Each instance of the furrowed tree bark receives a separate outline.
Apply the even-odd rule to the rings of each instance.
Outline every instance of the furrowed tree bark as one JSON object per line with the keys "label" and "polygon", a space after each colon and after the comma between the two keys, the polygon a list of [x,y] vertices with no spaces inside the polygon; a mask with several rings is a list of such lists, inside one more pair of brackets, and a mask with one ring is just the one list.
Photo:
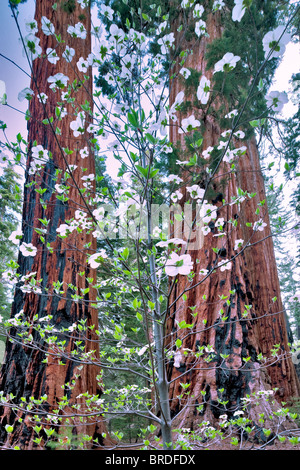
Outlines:
{"label": "furrowed tree bark", "polygon": [[[216,425],[220,415],[227,413],[230,417],[238,410],[247,394],[278,387],[276,397],[279,403],[299,394],[299,384],[289,352],[287,333],[268,214],[267,203],[262,207],[260,215],[267,224],[263,232],[255,232],[245,224],[259,219],[255,212],[259,202],[266,199],[263,176],[260,168],[258,148],[254,137],[246,141],[235,142],[236,146],[247,146],[246,154],[238,159],[235,173],[230,172],[230,164],[222,162],[210,186],[214,194],[210,199],[206,194],[205,200],[218,207],[217,217],[224,217],[226,237],[222,238],[217,237],[218,229],[212,224],[210,233],[204,237],[202,246],[186,252],[191,255],[194,265],[195,276],[191,286],[187,283],[186,276],[178,276],[170,300],[170,313],[167,322],[166,346],[176,354],[176,361],[170,361],[168,368],[170,391],[170,404],[175,426],[196,429],[198,423],[204,420]],[[212,80],[212,70],[207,70],[205,56],[208,43],[223,36],[219,12],[207,15],[206,26],[209,37],[202,36],[193,47],[177,29],[181,19],[172,23],[175,37],[175,50],[179,45],[181,50],[193,49],[193,54],[188,55],[184,67],[197,70]],[[190,109],[183,114],[178,111],[178,123],[185,117],[194,114],[202,123],[203,151],[209,146],[216,146],[223,131],[215,117],[213,111],[218,109],[220,102],[217,98],[208,116],[198,109]],[[178,58],[170,73],[170,107],[184,86],[178,77],[180,67]],[[170,124],[170,141],[182,149],[180,159],[185,160],[189,159],[183,134],[178,133],[178,126]],[[206,279],[198,274],[201,269],[211,270],[215,262],[232,259],[231,269],[222,271],[218,269]],[[258,424],[258,414],[264,412],[269,416],[271,409],[271,403],[263,399],[259,407],[251,406],[250,417]],[[230,204],[232,197],[238,195],[238,188],[257,195],[239,204]],[[234,246],[236,239],[250,240],[250,244],[237,258]],[[214,351],[207,362],[209,353],[196,357],[200,347],[212,345]],[[195,325],[190,329],[179,329],[177,324],[184,320],[188,324]],[[270,355],[274,345],[281,343],[277,358]],[[181,207],[189,198],[186,188],[181,188],[184,195],[180,202]],[[189,383],[188,394],[178,398],[184,391],[181,383]],[[179,350],[174,346],[177,338],[183,340]],[[260,352],[267,358],[266,362],[257,359]],[[188,172],[182,171],[181,178],[188,180]],[[250,304],[249,314],[243,318],[243,313]],[[187,288],[186,299],[179,295]],[[197,316],[193,316],[191,307],[196,307]],[[238,221],[236,229],[229,221]],[[218,256],[212,249],[219,248]],[[219,402],[226,401],[226,405]]]}
{"label": "furrowed tree bark", "polygon": [[[12,309],[12,318],[22,310],[28,322],[50,315],[49,324],[56,327],[52,334],[66,340],[64,358],[56,348],[33,331],[32,345],[22,344],[22,340],[7,342],[5,358],[1,373],[1,387],[4,397],[14,394],[14,404],[20,404],[21,396],[26,399],[48,397],[36,414],[42,411],[51,413],[66,395],[70,406],[62,407],[61,415],[75,415],[77,410],[70,405],[81,405],[77,415],[84,411],[84,400],[80,397],[83,393],[102,394],[96,378],[100,371],[98,341],[90,328],[82,336],[77,332],[59,335],[58,329],[70,327],[81,320],[85,321],[87,326],[97,328],[97,311],[93,304],[96,298],[96,289],[92,288],[86,278],[91,278],[96,282],[96,271],[87,265],[87,255],[96,252],[96,240],[87,228],[79,232],[75,230],[65,239],[57,237],[57,227],[75,217],[75,211],[80,210],[89,216],[84,197],[89,205],[89,198],[95,190],[94,181],[90,191],[83,186],[82,176],[95,173],[95,162],[91,147],[89,157],[82,161],[79,151],[87,145],[91,135],[85,131],[76,138],[69,126],[87,101],[92,108],[92,77],[91,68],[85,73],[78,71],[76,64],[80,57],[86,59],[91,50],[91,20],[89,8],[82,9],[77,2],[58,2],[56,10],[52,8],[53,2],[38,0],[36,4],[35,18],[39,28],[38,36],[42,50],[41,57],[33,60],[31,86],[34,93],[29,105],[30,117],[28,124],[28,154],[25,185],[22,227],[24,242],[31,242],[37,249],[36,257],[23,257],[20,252],[18,260],[20,276],[36,271],[36,279],[41,281],[42,294],[24,293],[17,287],[15,292]],[[30,423],[30,413],[4,406],[1,413],[1,447],[6,448],[17,445],[22,449],[28,450],[37,448],[33,441],[36,436]],[[100,417],[80,420],[79,415],[77,419],[69,419],[70,433],[74,436],[85,434],[98,438],[100,444],[106,445],[101,433],[106,430]],[[32,176],[29,171],[32,160],[31,147],[41,145],[53,155],[41,171]],[[67,87],[54,91],[49,88],[48,78],[60,72],[69,77],[70,95],[74,102],[63,101],[60,93],[67,91]],[[66,181],[69,188],[67,202],[56,198],[55,184],[62,182],[63,175],[69,170],[69,165],[77,165],[72,177]],[[85,351],[90,353],[98,365],[83,364],[69,358],[75,350],[81,351],[75,343],[77,339],[82,341]],[[44,15],[54,26],[56,35],[61,35],[62,42],[58,43],[53,35],[45,35],[41,30],[41,20]],[[74,26],[79,22],[83,24],[87,32],[86,39],[76,38],[67,33],[68,24]],[[47,48],[55,49],[60,58],[56,65],[49,62],[45,56]],[[70,63],[61,56],[67,45],[75,49],[75,55]],[[58,121],[55,111],[58,102],[62,103],[68,114]],[[42,241],[36,229],[45,229],[41,219],[49,221]],[[45,107],[39,101],[40,93],[46,93],[48,97]],[[67,433],[67,421],[59,423],[66,427],[57,429],[58,434]],[[9,435],[5,431],[5,424],[11,424],[15,429]],[[61,294],[55,292],[53,283],[61,282]],[[13,327],[9,334],[17,338],[18,330]],[[53,123],[47,125],[41,121],[53,117]],[[86,126],[93,119],[86,113]],[[73,293],[82,297],[74,301]],[[63,150],[67,148],[73,152],[69,155]],[[45,353],[51,354],[45,363]],[[53,132],[58,126],[59,132]],[[89,291],[82,294],[90,286]],[[64,3],[69,9],[63,8]]]}

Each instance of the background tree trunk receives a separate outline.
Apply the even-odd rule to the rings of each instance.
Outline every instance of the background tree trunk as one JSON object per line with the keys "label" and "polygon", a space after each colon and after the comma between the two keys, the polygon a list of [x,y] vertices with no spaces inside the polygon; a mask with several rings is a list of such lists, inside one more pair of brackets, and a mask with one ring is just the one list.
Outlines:
{"label": "background tree trunk", "polygon": [[[39,29],[38,35],[43,52],[41,57],[33,61],[31,85],[34,95],[30,102],[30,119],[28,123],[28,152],[22,226],[25,242],[31,242],[38,248],[35,258],[19,256],[20,276],[36,271],[36,279],[41,280],[42,294],[24,294],[20,289],[16,288],[12,309],[12,318],[23,309],[25,318],[31,323],[34,317],[52,316],[50,323],[57,329],[68,328],[80,320],[85,320],[87,325],[97,329],[97,310],[92,305],[96,298],[96,290],[92,288],[78,301],[72,300],[72,294],[82,295],[82,289],[90,287],[86,278],[96,279],[96,271],[87,266],[87,255],[96,252],[96,240],[88,230],[74,231],[65,239],[57,237],[56,229],[63,223],[73,218],[76,210],[87,211],[78,189],[84,191],[82,176],[95,173],[95,163],[93,154],[83,161],[78,151],[88,144],[90,134],[86,132],[75,138],[69,124],[76,119],[76,113],[87,100],[92,107],[92,77],[91,68],[84,74],[78,71],[76,63],[80,57],[86,59],[91,50],[91,21],[89,8],[82,10],[77,2],[58,2],[57,10],[52,9],[53,1],[37,1],[35,16]],[[84,365],[80,371],[80,364],[67,358],[77,347],[74,342],[79,338],[85,342],[85,351],[94,351],[93,355],[96,359],[99,355],[97,340],[88,329],[85,333],[86,337],[78,338],[78,332],[62,335],[60,339],[66,339],[66,358],[61,358],[59,353],[51,356],[51,346],[33,331],[33,340],[37,348],[24,345],[20,342],[7,342],[5,360],[1,373],[1,389],[5,395],[14,394],[14,403],[19,403],[21,397],[39,398],[47,394],[47,399],[41,409],[48,411],[54,410],[65,395],[71,404],[80,405],[84,411],[84,401],[79,397],[81,393],[102,394],[95,377],[100,373],[99,365]],[[22,450],[36,448],[32,438],[36,437],[30,425],[30,414],[7,407],[1,411],[1,444],[7,447],[18,445]],[[71,434],[76,435],[84,433],[99,439],[99,443],[106,444],[100,434],[105,430],[100,417],[97,424],[94,418],[89,421],[70,420]],[[68,76],[74,105],[61,100],[61,89],[54,92],[49,88],[48,78],[59,72]],[[41,145],[51,153],[52,157],[39,174],[31,176],[28,171],[32,160],[31,149],[35,145]],[[60,182],[68,168],[66,163],[79,166],[73,173],[74,182],[70,177],[67,182],[69,186],[68,201],[64,202],[56,198],[55,184]],[[53,35],[46,35],[41,32],[41,19],[45,15],[55,27],[55,34],[61,35],[62,41],[59,45]],[[67,27],[82,22],[87,31],[87,39],[73,38],[67,32]],[[48,48],[55,48],[60,59],[56,65],[50,63],[44,55]],[[76,51],[71,64],[61,57],[67,44]],[[57,122],[55,111],[58,102],[63,103],[67,110],[67,115]],[[44,227],[40,219],[49,220],[44,244],[35,229]],[[43,125],[42,120],[54,116],[53,128],[59,127],[61,133],[54,135],[50,125]],[[64,293],[60,295],[54,292],[53,283],[57,281],[61,282]],[[49,96],[44,109],[38,98],[38,94],[44,92]],[[5,424],[14,425],[14,432],[6,436]],[[65,386],[75,378],[75,374],[79,374],[74,387]],[[77,413],[69,405],[62,413]],[[74,151],[71,155],[64,155],[64,147]],[[41,195],[35,190],[41,188],[47,190]],[[17,330],[12,328],[11,335],[16,336]],[[45,363],[45,352],[50,355]],[[84,75],[88,78],[81,85],[80,80],[84,80]],[[53,251],[46,248],[48,242]],[[88,198],[88,190],[83,197]],[[70,7],[69,12],[63,6]],[[93,182],[92,195],[95,188]]]}
{"label": "background tree trunk", "polygon": [[[204,420],[216,423],[218,417],[226,412],[231,416],[242,404],[241,399],[252,392],[278,387],[277,400],[284,401],[299,394],[299,385],[293,364],[288,354],[288,343],[279,283],[269,222],[267,204],[263,206],[261,214],[268,227],[253,236],[253,228],[244,225],[259,219],[255,214],[258,203],[266,198],[256,142],[254,137],[242,144],[235,142],[236,146],[246,145],[247,154],[239,158],[236,173],[229,173],[230,165],[226,163],[221,164],[210,187],[215,197],[205,197],[209,203],[218,206],[218,217],[223,217],[225,222],[224,231],[228,233],[225,238],[214,237],[218,232],[215,226],[204,238],[203,246],[188,252],[194,262],[195,276],[191,286],[198,284],[204,277],[199,276],[199,269],[212,269],[217,256],[213,248],[220,248],[218,262],[235,257],[234,244],[236,239],[251,240],[251,246],[245,249],[242,254],[233,259],[231,269],[223,271],[218,269],[200,284],[186,291],[186,300],[179,296],[187,286],[186,277],[179,276],[172,293],[170,316],[167,322],[167,346],[176,352],[176,368],[172,360],[169,365],[170,399],[173,417],[178,414],[176,426],[194,429],[197,422]],[[184,66],[199,71],[211,80],[213,70],[206,70],[205,55],[208,43],[222,36],[220,13],[208,14],[206,25],[209,37],[203,37],[195,44],[191,45],[177,30],[180,20],[173,22],[173,31],[176,37],[175,48],[180,45],[181,50],[193,49],[193,54],[188,56]],[[197,109],[190,109],[183,115],[178,113],[178,124],[184,116],[193,114],[203,122],[203,150],[210,146],[218,145],[221,132],[225,130],[220,127],[212,112],[206,116]],[[185,88],[179,78],[172,78],[181,69],[178,59],[171,71],[171,88],[170,107],[176,95]],[[185,160],[189,158],[183,134],[178,134],[178,126],[171,126],[170,139],[174,145],[179,144],[182,150],[180,159]],[[255,198],[245,200],[240,207],[236,204],[230,205],[232,196],[237,196],[238,188],[256,194]],[[252,407],[250,415],[255,421],[259,413],[271,411],[270,403],[264,400],[260,407]],[[208,353],[197,358],[195,354],[202,346],[212,345],[214,349],[210,362],[206,361]],[[190,383],[187,398],[177,399],[184,392],[181,383]],[[190,330],[177,328],[182,320],[195,326]],[[278,357],[271,357],[271,350],[279,342],[281,347]],[[259,352],[270,359],[265,365],[258,359]],[[187,191],[183,188],[184,197],[179,201],[182,206],[188,199]],[[182,347],[176,351],[175,341],[182,338]],[[245,305],[251,305],[248,316],[244,318]],[[181,177],[188,181],[188,173],[182,171]],[[235,229],[229,222],[237,219],[238,223]],[[213,104],[214,110],[218,109],[219,103],[217,99]],[[191,307],[199,314],[193,318]],[[190,350],[190,354],[184,355],[184,348]],[[220,309],[227,320],[222,321]],[[231,301],[228,305],[222,295]],[[225,406],[219,400],[228,401]],[[243,360],[250,357],[248,363]],[[204,408],[196,408],[202,404]]]}

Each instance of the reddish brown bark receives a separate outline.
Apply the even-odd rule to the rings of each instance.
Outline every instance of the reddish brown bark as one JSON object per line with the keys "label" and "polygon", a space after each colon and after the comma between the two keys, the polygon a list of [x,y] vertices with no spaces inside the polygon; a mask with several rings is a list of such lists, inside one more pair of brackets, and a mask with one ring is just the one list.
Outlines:
{"label": "reddish brown bark", "polygon": [[[37,248],[37,256],[28,258],[19,255],[20,274],[37,271],[36,279],[41,281],[42,295],[23,293],[17,288],[11,313],[13,318],[22,308],[27,321],[32,322],[35,315],[39,318],[50,315],[54,318],[49,322],[57,328],[67,328],[80,320],[85,320],[88,327],[94,325],[97,330],[97,311],[92,305],[96,298],[96,290],[89,286],[86,278],[96,279],[96,272],[87,265],[87,255],[96,251],[96,240],[86,229],[80,232],[74,231],[66,240],[56,237],[56,229],[63,223],[73,218],[76,210],[88,211],[78,189],[84,189],[81,177],[95,172],[95,163],[91,148],[89,157],[82,161],[79,151],[88,144],[90,134],[86,132],[75,138],[69,124],[76,119],[76,113],[87,100],[92,107],[92,75],[90,70],[84,74],[78,71],[76,63],[80,57],[87,58],[91,48],[91,22],[89,9],[82,10],[78,3],[74,1],[74,9],[67,13],[62,7],[62,2],[58,2],[57,11],[52,8],[53,2],[39,0],[36,4],[35,18],[39,27],[40,45],[43,51],[42,57],[33,61],[31,88],[34,92],[29,108],[31,116],[28,125],[28,154],[23,214],[23,241],[33,243]],[[46,364],[42,362],[45,357],[44,351],[51,353],[50,347],[36,333],[32,332],[36,349],[14,342],[7,342],[5,361],[1,374],[1,389],[7,397],[11,392],[15,397],[13,402],[18,403],[21,398],[48,396],[42,408],[51,413],[65,394],[71,404],[85,404],[78,396],[83,393],[102,394],[95,377],[101,372],[99,366],[84,365],[79,371],[80,364],[68,359],[68,355],[76,348],[77,332],[66,336],[66,356],[63,360],[64,365],[60,365],[60,355],[50,355]],[[15,414],[9,407],[2,409],[1,422],[1,439],[3,448],[18,445],[22,450],[35,448],[33,441],[35,436],[29,421],[30,414],[20,411]],[[76,78],[78,86],[74,85],[71,92],[75,104],[63,102],[68,114],[58,122],[55,114],[56,103],[61,100],[61,90],[54,92],[49,88],[48,77],[59,72],[69,77],[68,85],[72,85]],[[70,421],[72,434],[86,434],[99,438],[99,442],[104,444],[101,434],[105,429],[99,416],[98,420],[90,419]],[[41,145],[51,153],[52,157],[39,174],[32,176],[27,172],[32,160],[31,151],[32,145]],[[66,164],[79,166],[73,173],[75,179],[68,178],[69,200],[64,202],[57,199],[54,185],[59,182],[68,168]],[[54,25],[56,34],[61,35],[62,41],[59,45],[53,35],[46,35],[41,32],[41,16],[46,16]],[[67,25],[74,25],[80,21],[87,30],[87,39],[73,38],[67,33]],[[97,359],[99,355],[97,339],[87,330],[87,339],[83,338],[86,351],[94,351],[93,356]],[[56,65],[52,64],[43,56],[48,48],[55,48],[60,59]],[[76,51],[71,64],[61,57],[67,44]],[[44,244],[35,228],[45,228],[40,219],[49,219]],[[59,280],[62,284],[63,295],[56,295],[53,289],[53,283]],[[91,290],[79,301],[72,301],[72,294],[81,294],[88,286]],[[38,93],[47,93],[48,99],[44,108],[38,99]],[[79,376],[73,389],[64,388],[74,377],[77,372]],[[14,433],[5,436],[4,428],[7,423],[14,426]],[[54,116],[53,126],[43,124],[42,120]],[[74,410],[67,406],[62,413],[74,414]],[[41,197],[35,190],[40,188],[47,189]],[[64,147],[74,151],[71,155],[64,154]],[[53,134],[56,126],[61,130],[60,134]],[[56,169],[62,170],[56,179]],[[91,117],[86,113],[87,121],[91,122]],[[47,242],[51,245],[52,251],[47,248]],[[83,197],[88,201],[88,191]],[[16,421],[21,416],[22,422]],[[12,330],[12,336],[17,332]]]}
{"label": "reddish brown bark", "polygon": [[[219,207],[217,217],[224,217],[226,238],[214,237],[218,232],[215,226],[204,238],[203,246],[189,252],[194,262],[195,277],[187,292],[185,301],[180,295],[187,286],[186,277],[179,276],[172,293],[170,315],[167,322],[168,347],[176,351],[175,340],[182,338],[182,345],[176,356],[176,364],[169,363],[170,397],[173,417],[180,412],[176,425],[195,429],[197,421],[207,420],[214,424],[217,418],[226,411],[233,413],[241,405],[241,399],[252,392],[278,387],[277,400],[284,401],[299,394],[299,385],[294,366],[288,353],[288,343],[273,245],[266,203],[260,213],[267,225],[264,231],[253,234],[253,229],[245,224],[257,220],[255,213],[258,202],[266,199],[263,176],[260,167],[257,145],[254,137],[241,143],[247,147],[246,155],[239,159],[236,173],[230,173],[230,164],[221,163],[210,187],[216,195],[207,201]],[[188,56],[184,66],[201,72],[211,80],[212,70],[206,70],[205,55],[208,43],[222,35],[220,15],[208,15],[207,26],[209,37],[201,37],[200,41],[192,46],[176,32],[178,24],[174,22],[174,30],[177,47],[180,43],[181,50],[193,49],[193,54]],[[205,116],[198,109],[189,109],[187,115],[193,114],[204,123],[203,148],[218,145],[222,130],[213,116],[213,109],[219,109],[217,99],[210,114]],[[212,269],[217,256],[212,248],[220,248],[218,261],[233,258],[231,269],[223,272],[218,269],[200,284],[196,286],[204,277],[199,276],[199,269]],[[178,134],[178,126],[171,126],[170,139],[182,147],[181,159],[186,161],[188,157],[183,134]],[[230,205],[232,196],[237,196],[237,187],[257,195],[253,199],[249,198],[240,205]],[[270,359],[272,347],[280,342],[280,358],[272,358],[267,368],[258,358],[259,352]],[[171,82],[170,106],[174,101],[176,95],[185,88],[179,78],[173,78]],[[236,239],[251,240],[251,245],[237,257],[233,246]],[[195,355],[201,347],[211,345],[215,351],[210,362],[206,362],[207,354],[197,358]],[[263,401],[260,408],[252,408],[250,415],[254,420],[262,411],[271,412],[270,404]],[[180,383],[190,383],[188,396],[178,401],[178,396],[184,392]],[[194,325],[192,329],[179,330],[178,325],[183,320]],[[245,305],[251,305],[250,313],[244,318]],[[170,74],[179,72],[178,60]],[[195,306],[198,315],[193,318],[191,308]],[[180,203],[185,202],[188,198],[187,192],[183,190],[184,196]],[[230,300],[230,305],[220,298],[223,294]],[[228,401],[226,408],[220,404],[219,399]],[[236,229],[229,222],[238,220]],[[221,308],[226,319],[222,322],[220,312]],[[202,412],[196,407],[203,403]],[[189,179],[184,171],[181,177]],[[185,356],[184,349],[191,351]],[[184,116],[178,114],[179,122]],[[250,357],[249,363],[242,360]],[[206,392],[204,399],[201,392]],[[276,296],[276,302],[271,301]]]}

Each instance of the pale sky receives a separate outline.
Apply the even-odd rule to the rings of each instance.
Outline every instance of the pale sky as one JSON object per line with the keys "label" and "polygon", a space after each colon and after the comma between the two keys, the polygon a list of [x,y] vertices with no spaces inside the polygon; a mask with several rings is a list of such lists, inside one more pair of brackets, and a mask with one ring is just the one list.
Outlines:
{"label": "pale sky", "polygon": [[[8,0],[1,0],[0,13],[0,53],[6,56],[30,73],[30,69],[26,59],[22,54],[17,28],[8,5]],[[10,105],[24,112],[27,110],[28,101],[20,102],[17,100],[18,92],[30,84],[29,78],[20,70],[17,67],[0,56],[0,79],[5,81],[6,85],[7,100]],[[13,141],[20,128],[22,134],[26,136],[26,124],[23,115],[5,106],[0,106],[0,119],[7,123],[8,127],[7,133]],[[19,23],[23,24],[25,19],[33,16],[35,4],[34,0],[30,0],[25,4],[20,5]]]}

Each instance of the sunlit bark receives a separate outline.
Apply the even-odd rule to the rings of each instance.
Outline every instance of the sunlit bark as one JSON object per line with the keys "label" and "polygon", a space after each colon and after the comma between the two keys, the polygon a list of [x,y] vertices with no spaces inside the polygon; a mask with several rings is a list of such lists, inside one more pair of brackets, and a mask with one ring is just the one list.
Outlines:
{"label": "sunlit bark", "polygon": [[[299,394],[299,383],[290,357],[283,308],[266,203],[260,212],[267,225],[263,232],[254,233],[253,228],[245,225],[258,219],[255,213],[259,202],[266,199],[263,176],[260,167],[257,145],[254,137],[246,141],[235,142],[236,146],[246,145],[247,149],[246,155],[240,157],[235,173],[230,172],[230,165],[222,162],[210,185],[215,197],[210,198],[206,195],[208,202],[218,207],[218,217],[224,218],[226,236],[222,238],[217,237],[218,230],[214,226],[210,233],[204,237],[203,246],[188,251],[194,262],[195,278],[186,293],[186,300],[180,295],[187,286],[186,276],[179,276],[172,292],[170,313],[167,325],[167,346],[176,353],[176,361],[169,364],[170,396],[173,417],[178,414],[177,424],[189,428],[196,429],[196,423],[204,419],[216,424],[218,417],[226,412],[231,416],[241,405],[241,399],[250,393],[278,387],[276,398],[281,402]],[[177,30],[180,18],[173,23],[173,31],[176,37],[175,48],[180,45],[181,50],[193,49],[193,54],[189,54],[183,67],[195,69],[211,80],[213,71],[206,69],[205,55],[208,43],[222,36],[222,31],[219,13],[209,14],[206,22],[209,38],[203,36],[193,47]],[[178,122],[187,115],[194,114],[203,124],[203,150],[210,146],[218,145],[221,132],[223,132],[213,114],[205,115],[197,109],[189,109],[185,115],[178,114]],[[170,134],[171,143],[181,146],[180,159],[185,160],[189,159],[183,134],[179,134],[177,125],[171,125]],[[172,76],[180,70],[178,58],[171,72],[171,89],[170,106],[174,102],[176,95],[185,88],[181,80]],[[212,275],[199,284],[205,277],[198,274],[201,269],[211,270],[214,264],[232,258],[231,269],[222,271],[218,268]],[[240,204],[230,204],[233,196],[237,196],[238,188],[257,195],[252,198],[248,198]],[[260,407],[252,407],[249,415],[256,420],[258,413],[271,411],[269,402],[262,400]],[[234,246],[237,238],[252,243],[237,258]],[[195,355],[202,346],[212,345],[215,352],[210,355],[211,361],[206,363],[207,353],[197,358]],[[179,329],[177,324],[184,320],[188,324],[194,324],[193,329]],[[279,357],[271,357],[271,349],[280,342]],[[189,383],[188,394],[178,399],[183,393],[182,383]],[[183,187],[184,196],[179,203],[184,204],[190,197]],[[182,345],[178,351],[175,345],[176,338],[182,338]],[[258,359],[259,352],[269,359],[266,363]],[[188,182],[188,172],[182,171],[180,176]],[[243,312],[251,305],[248,315],[243,318]],[[218,98],[213,104],[214,110],[219,108]],[[205,186],[203,176],[199,175],[200,185]],[[213,248],[220,248],[218,260]],[[238,220],[236,229],[230,222]],[[221,405],[220,400],[227,401],[226,405]],[[203,403],[203,408],[196,408]]]}
{"label": "sunlit bark", "polygon": [[[53,1],[37,1],[35,16],[38,25],[42,57],[33,60],[31,86],[34,93],[29,105],[30,117],[28,124],[28,153],[22,227],[25,242],[31,242],[38,248],[35,258],[19,255],[20,275],[36,272],[36,279],[41,280],[42,294],[24,294],[17,287],[12,308],[12,318],[23,309],[25,318],[31,323],[35,316],[39,318],[51,315],[49,323],[57,329],[68,328],[80,320],[85,320],[87,326],[93,325],[97,329],[97,311],[93,306],[97,291],[90,286],[86,278],[96,279],[96,271],[87,265],[87,255],[96,252],[96,239],[87,230],[75,231],[65,239],[58,238],[56,230],[61,224],[73,218],[76,210],[88,211],[84,201],[85,196],[82,176],[95,173],[95,162],[91,148],[89,158],[82,160],[79,151],[86,146],[91,135],[87,131],[75,138],[69,124],[76,119],[76,113],[86,101],[92,106],[92,77],[91,68],[85,73],[78,71],[76,63],[80,57],[86,59],[91,49],[91,18],[88,8],[82,10],[78,3],[68,12],[62,8],[62,2],[58,2],[57,10],[52,8]],[[102,393],[95,377],[101,372],[98,366],[81,365],[67,358],[77,347],[75,343],[79,333],[70,331],[69,335],[58,337],[66,340],[65,359],[55,355],[56,347],[47,344],[33,331],[33,348],[15,341],[7,343],[5,361],[1,373],[1,389],[5,395],[14,394],[14,403],[19,403],[21,397],[37,399],[47,394],[47,399],[41,408],[49,412],[56,408],[63,396],[67,397],[70,405],[83,405],[80,411],[84,410],[84,401],[78,396],[85,392],[92,394]],[[30,424],[30,414],[6,407],[1,412],[1,440],[4,447],[18,445],[23,449],[31,449],[36,447],[33,441],[35,435]],[[96,425],[94,417],[80,423],[79,418],[70,421],[72,435],[85,434],[96,437],[103,443],[102,433],[104,428],[99,417]],[[28,170],[32,161],[31,148],[35,145],[42,145],[53,156],[38,175],[30,175]],[[68,85],[72,85],[71,94],[75,104],[61,100],[61,89],[54,92],[49,88],[48,78],[60,72],[69,77]],[[69,178],[67,184],[70,188],[68,194],[69,200],[64,202],[56,198],[55,184],[59,184],[71,165],[78,165],[73,172],[74,179]],[[93,351],[92,356],[99,357],[97,338],[87,329],[87,339],[79,338],[85,342],[85,351]],[[41,32],[41,19],[45,15],[54,26],[56,34],[62,36],[59,45],[53,35],[46,35]],[[67,25],[83,24],[87,32],[86,39],[74,38],[67,32]],[[49,62],[45,56],[47,48],[54,48],[60,58],[56,65]],[[66,107],[67,115],[58,122],[55,112],[58,101]],[[75,55],[70,64],[62,57],[66,45],[75,49]],[[43,243],[35,229],[44,229],[41,219],[49,221]],[[89,291],[78,302],[71,299],[74,293],[80,294],[89,287]],[[76,410],[67,405],[60,414],[76,414]],[[44,107],[38,98],[41,93],[46,93],[49,97]],[[53,290],[53,282],[61,282],[62,295]],[[5,436],[5,424],[14,425],[14,432]],[[52,124],[45,125],[42,121],[53,116]],[[86,113],[86,128],[92,118]],[[66,147],[74,153],[68,155],[63,151]],[[74,387],[68,387],[77,374]],[[51,353],[46,362],[44,351]],[[45,189],[42,195],[35,190]],[[17,331],[13,328],[10,335],[15,335]],[[51,250],[46,247],[49,242]],[[60,132],[55,132],[57,126]]]}

